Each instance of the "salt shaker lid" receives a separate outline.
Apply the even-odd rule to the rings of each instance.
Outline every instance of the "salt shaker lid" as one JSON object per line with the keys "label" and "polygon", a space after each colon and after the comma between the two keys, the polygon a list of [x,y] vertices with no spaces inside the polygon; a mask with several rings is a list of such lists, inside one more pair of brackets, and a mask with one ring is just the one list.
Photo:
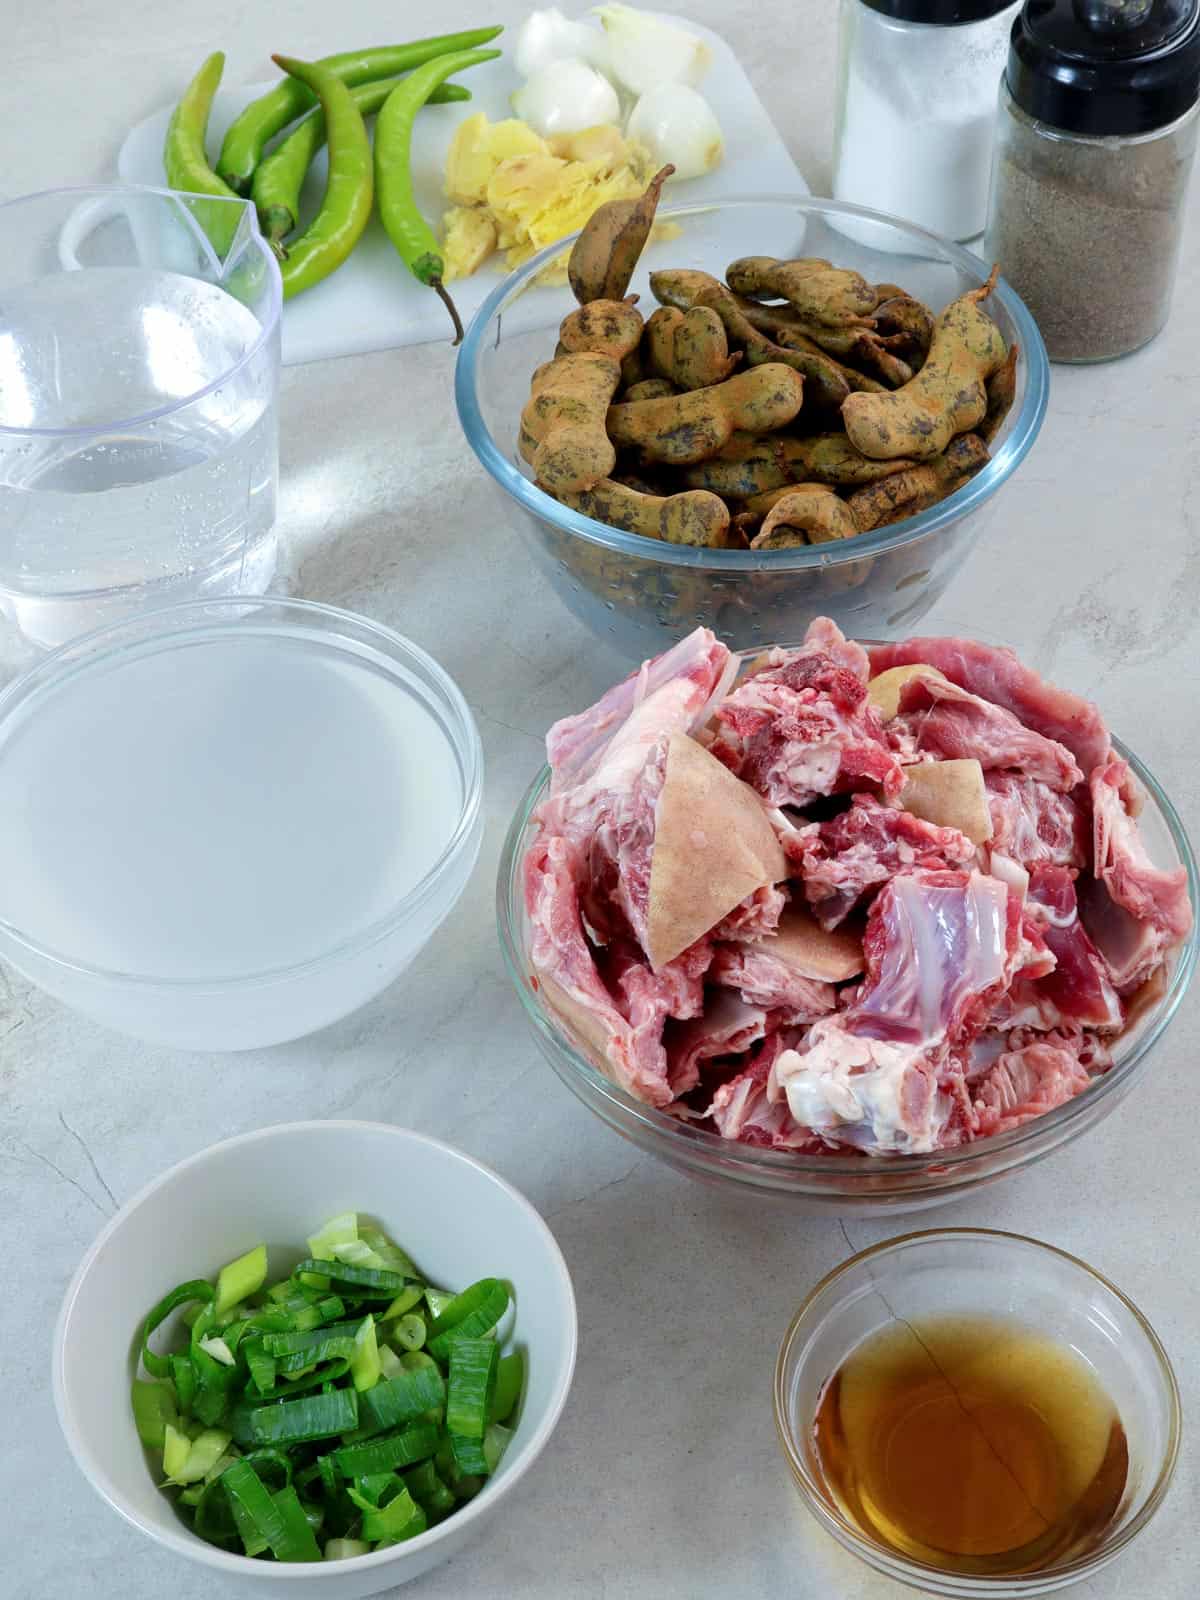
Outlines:
{"label": "salt shaker lid", "polygon": [[1200,0],[1027,0],[1013,27],[1005,82],[1014,101],[1027,114],[1058,129],[1087,136],[1134,135],[1166,126],[1188,111],[1200,96]]}
{"label": "salt shaker lid", "polygon": [[1013,5],[1013,0],[861,0],[869,9],[898,21],[938,25],[957,25],[985,20],[999,14]]}

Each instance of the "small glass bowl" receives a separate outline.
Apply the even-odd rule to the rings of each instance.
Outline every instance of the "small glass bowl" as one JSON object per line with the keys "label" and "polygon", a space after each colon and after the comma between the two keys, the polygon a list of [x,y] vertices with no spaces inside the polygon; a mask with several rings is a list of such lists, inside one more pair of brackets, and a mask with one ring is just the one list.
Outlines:
{"label": "small glass bowl", "polygon": [[[1018,1600],[1068,1587],[1106,1567],[1143,1531],[1165,1498],[1180,1450],[1181,1401],[1171,1364],[1157,1335],[1135,1305],[1117,1288],[1080,1259],[1035,1239],[991,1230],[955,1229],[912,1233],[860,1252],[827,1275],[800,1306],[783,1340],[775,1371],[774,1406],[779,1439],[801,1498],[823,1528],[876,1571],[922,1591],[964,1600]],[[909,1558],[870,1538],[844,1515],[824,1481],[816,1456],[812,1428],[824,1386],[859,1343],[897,1319],[920,1321],[932,1315],[996,1316],[1017,1322],[1068,1347],[1091,1368],[1118,1411],[1129,1444],[1129,1473],[1123,1502],[1100,1543],[1085,1554],[1043,1570],[994,1578],[952,1573]]]}
{"label": "small glass bowl", "polygon": [[[1164,992],[1115,1043],[1113,1066],[1084,1093],[1010,1131],[944,1151],[873,1158],[851,1155],[808,1156],[733,1142],[637,1100],[603,1072],[585,1042],[545,1002],[535,980],[529,955],[530,931],[524,896],[522,864],[536,825],[533,818],[547,791],[551,773],[543,766],[518,807],[502,851],[497,884],[498,929],[505,962],[540,1051],[558,1076],[589,1109],[639,1148],[695,1179],[787,1199],[802,1211],[860,1215],[913,1212],[942,1204],[1034,1163],[1087,1132],[1112,1112],[1142,1075],[1152,1051],[1173,1018],[1190,982],[1200,948],[1200,918],[1168,964]],[[1114,749],[1128,764],[1146,800],[1139,822],[1150,856],[1161,866],[1185,865],[1192,908],[1200,907],[1200,873],[1180,817],[1153,775],[1120,740],[1113,739]],[[742,672],[757,652],[743,651]]]}
{"label": "small glass bowl", "polygon": [[[570,291],[542,280],[571,246],[571,239],[548,247],[501,282],[474,317],[460,351],[455,375],[456,406],[467,442],[498,487],[500,512],[525,538],[530,554],[568,609],[593,632],[639,658],[657,653],[699,623],[711,627],[732,644],[745,648],[796,635],[817,614],[831,615],[848,633],[893,632],[914,622],[934,603],[994,517],[997,496],[1036,442],[1048,402],[1049,366],[1038,328],[1020,298],[1002,278],[988,301],[988,310],[1008,342],[1020,345],[1016,400],[993,442],[989,464],[946,499],[915,516],[844,542],[777,551],[713,550],[669,543],[616,529],[561,504],[535,485],[518,449],[518,425],[534,369],[551,356],[561,319],[576,306]],[[986,280],[989,268],[979,257],[914,224],[857,206],[813,197],[766,195],[671,207],[657,214],[678,236],[649,243],[630,284],[646,314],[655,306],[648,275],[657,269],[688,267],[723,276],[731,260],[746,253],[825,257],[876,282],[897,281],[938,309]]]}

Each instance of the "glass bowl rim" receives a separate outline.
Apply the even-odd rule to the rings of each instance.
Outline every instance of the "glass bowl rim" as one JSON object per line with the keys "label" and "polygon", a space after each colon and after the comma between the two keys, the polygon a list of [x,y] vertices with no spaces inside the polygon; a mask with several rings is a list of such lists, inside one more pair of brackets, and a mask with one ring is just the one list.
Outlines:
{"label": "glass bowl rim", "polygon": [[[566,1063],[577,1078],[645,1132],[704,1163],[719,1157],[722,1166],[787,1179],[933,1175],[944,1178],[957,1169],[968,1172],[983,1154],[1036,1151],[1051,1131],[1067,1129],[1129,1078],[1166,1031],[1186,993],[1200,949],[1200,869],[1178,811],[1153,774],[1119,738],[1111,734],[1114,751],[1125,761],[1156,807],[1185,871],[1193,917],[1191,930],[1179,950],[1168,986],[1127,1056],[1117,1060],[1087,1091],[1011,1130],[950,1149],[920,1154],[868,1158],[828,1154],[817,1157],[738,1143],[683,1121],[636,1099],[594,1066],[550,1020],[539,996],[530,988],[526,960],[517,937],[517,915],[522,904],[520,874],[527,828],[550,777],[550,767],[542,765],[519,804],[501,849],[496,888],[497,925],[504,963],[531,1026],[558,1059]],[[765,646],[733,652],[744,662],[761,653]]]}
{"label": "glass bowl rim", "polygon": [[[0,690],[0,739],[7,731],[8,718],[31,696],[58,690],[72,678],[109,666],[137,647],[143,634],[150,641],[196,640],[220,631],[220,619],[204,629],[204,614],[231,612],[231,623],[251,608],[281,612],[324,625],[349,623],[370,639],[393,666],[401,664],[428,674],[449,723],[449,731],[463,775],[463,798],[458,822],[438,857],[388,912],[318,955],[281,966],[200,979],[174,979],[107,968],[80,961],[37,940],[0,915],[0,932],[37,959],[92,980],[167,993],[227,993],[303,978],[373,946],[402,924],[425,900],[468,845],[481,812],[483,793],[483,754],[476,721],[459,687],[446,670],[425,650],[391,628],[345,608],[276,594],[191,600],[136,613],[73,638],[43,658]],[[275,632],[279,622],[267,618],[267,631]],[[186,625],[193,616],[201,624],[193,630]],[[73,666],[71,658],[78,653],[85,658]]]}
{"label": "glass bowl rim", "polygon": [[[472,318],[457,358],[454,383],[456,407],[462,429],[477,459],[497,484],[533,515],[594,546],[661,565],[731,572],[774,572],[832,568],[915,542],[961,520],[989,499],[1017,469],[1036,441],[1046,412],[1049,389],[1049,359],[1038,326],[1022,300],[1002,276],[992,292],[1015,325],[1026,368],[1026,391],[1010,431],[988,463],[961,488],[917,515],[846,541],[844,550],[825,545],[767,552],[743,550],[719,551],[658,541],[618,530],[561,504],[536,486],[497,447],[482,414],[477,391],[478,367],[493,322],[509,300],[525,292],[539,272],[570,245],[578,233],[548,246],[503,279]],[[982,285],[990,270],[980,258],[959,245],[904,219],[854,204],[815,197],[772,193],[659,208],[658,219],[666,221],[715,212],[774,205],[817,216],[842,216],[885,225],[938,257]]]}
{"label": "glass bowl rim", "polygon": [[[1048,1580],[1076,1580],[1116,1557],[1145,1527],[1158,1510],[1169,1489],[1179,1457],[1182,1434],[1182,1398],[1171,1360],[1152,1324],[1128,1294],[1084,1259],[1049,1242],[1007,1230],[972,1227],[954,1227],[914,1230],[864,1248],[832,1267],[806,1295],[791,1319],[778,1349],[773,1379],[773,1406],[778,1442],[805,1503],[823,1527],[872,1567],[882,1558],[893,1577],[906,1581],[937,1579],[953,1581],[959,1591],[1000,1598],[1026,1589],[1030,1594],[1040,1592]],[[870,1261],[943,1242],[960,1240],[1029,1248],[1081,1272],[1117,1299],[1129,1313],[1155,1359],[1156,1369],[1166,1388],[1170,1425],[1164,1455],[1144,1504],[1126,1527],[1090,1552],[1056,1568],[993,1577],[954,1573],[916,1560],[867,1538],[821,1496],[795,1443],[787,1407],[787,1368],[791,1350],[805,1320],[820,1298],[853,1268]]]}
{"label": "glass bowl rim", "polygon": [[[175,202],[186,196],[217,205],[241,207],[248,233],[239,254],[252,246],[267,266],[269,298],[257,338],[237,360],[213,380],[185,396],[177,397],[168,403],[134,415],[66,427],[18,427],[0,422],[0,434],[15,437],[61,438],[84,437],[109,430],[153,423],[195,404],[229,382],[261,353],[281,322],[283,295],[279,264],[261,232],[253,201],[239,196],[196,196],[163,186],[137,184],[101,183],[58,186],[0,200],[0,215],[19,206],[74,195],[82,201],[92,199],[156,196]],[[190,210],[183,205],[179,208],[202,244],[216,261],[216,254]]]}

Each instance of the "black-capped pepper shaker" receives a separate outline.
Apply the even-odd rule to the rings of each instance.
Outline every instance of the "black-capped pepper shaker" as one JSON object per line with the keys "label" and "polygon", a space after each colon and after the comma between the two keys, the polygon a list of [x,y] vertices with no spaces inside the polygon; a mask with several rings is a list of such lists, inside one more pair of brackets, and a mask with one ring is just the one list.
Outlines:
{"label": "black-capped pepper shaker", "polygon": [[1027,0],[1013,28],[998,117],[984,255],[995,261],[1035,315],[1052,360],[1072,362],[1103,361],[1134,351],[1162,330],[1168,315],[1200,116],[1200,0]]}

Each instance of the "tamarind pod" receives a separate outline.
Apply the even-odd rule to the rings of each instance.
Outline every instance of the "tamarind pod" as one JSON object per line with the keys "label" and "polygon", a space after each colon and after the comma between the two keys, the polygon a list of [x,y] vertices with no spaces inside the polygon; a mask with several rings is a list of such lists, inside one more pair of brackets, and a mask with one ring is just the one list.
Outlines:
{"label": "tamarind pod", "polygon": [[610,405],[607,415],[607,431],[614,444],[638,449],[643,460],[685,465],[708,459],[724,446],[736,430],[768,434],[790,422],[800,409],[804,391],[803,380],[788,366],[767,363],[734,376],[717,385],[671,397]]}
{"label": "tamarind pod", "polygon": [[825,543],[855,536],[859,530],[847,505],[827,486],[812,484],[797,485],[778,497],[766,516],[751,545],[755,550],[787,548],[805,544]]}
{"label": "tamarind pod", "polygon": [[845,500],[860,531],[866,532],[913,515],[942,499],[982,467],[990,457],[986,445],[977,434],[967,434],[954,438],[941,455],[921,465],[910,466],[854,491]]}
{"label": "tamarind pod", "polygon": [[598,299],[576,309],[564,318],[559,328],[559,350],[563,353],[591,352],[605,355],[620,363],[637,350],[643,334],[643,318],[633,306],[622,300]]}
{"label": "tamarind pod", "polygon": [[934,328],[934,316],[923,302],[905,292],[884,299],[877,307],[873,315],[877,331],[903,342],[890,347],[901,351],[918,370],[928,352]]}
{"label": "tamarind pod", "polygon": [[803,258],[785,261],[763,256],[748,256],[731,263],[726,274],[728,284],[735,292],[749,296],[770,295],[787,300],[801,317],[824,326],[835,328],[857,323],[869,325],[869,315],[878,303],[878,292],[862,275],[851,269],[839,268],[822,258]]}
{"label": "tamarind pod", "polygon": [[586,489],[609,475],[616,463],[616,450],[605,429],[606,412],[620,380],[620,366],[610,357],[590,351],[568,354],[536,370],[530,399],[522,413],[519,436],[520,451],[531,464],[538,479],[554,493]]}
{"label": "tamarind pod", "polygon": [[988,405],[986,382],[1004,363],[1009,352],[997,326],[979,304],[991,291],[996,275],[995,268],[987,283],[950,303],[936,318],[929,353],[920,371],[902,388],[883,394],[852,394],[842,406],[842,420],[850,440],[862,453],[874,459],[892,459],[905,455],[924,461],[941,453],[955,435],[972,430],[984,419]]}
{"label": "tamarind pod", "polygon": [[806,380],[808,401],[822,409],[837,410],[850,390],[849,378],[835,361],[814,345],[789,341],[786,346],[776,343],[753,327],[738,307],[730,291],[718,284],[713,288],[702,288],[698,294],[698,304],[713,309],[723,322],[730,342],[743,351],[747,366],[752,367],[768,363],[781,363],[790,367]]}
{"label": "tamarind pod", "polygon": [[689,308],[674,332],[674,379],[682,388],[690,390],[718,385],[730,375],[742,359],[742,352],[730,352],[726,330],[718,313],[705,305]]}
{"label": "tamarind pod", "polygon": [[716,548],[725,547],[730,523],[730,511],[717,496],[700,491],[687,491],[666,497],[644,493],[614,480],[603,480],[588,490],[575,492],[565,491],[556,496],[565,504],[610,526],[668,542]]}
{"label": "tamarind pod", "polygon": [[1016,396],[1016,374],[1019,357],[1019,345],[1013,342],[1003,363],[986,382],[987,407],[983,418],[976,431],[986,445],[991,445],[1013,404]]}
{"label": "tamarind pod", "polygon": [[624,389],[620,397],[620,402],[662,398],[675,395],[680,392],[678,386],[668,379],[660,377],[650,377],[638,381]]}
{"label": "tamarind pod", "polygon": [[582,306],[596,300],[620,300],[624,296],[652,228],[663,184],[675,169],[667,164],[656,174],[641,197],[635,200],[609,202],[596,210],[588,220],[572,248],[568,261],[568,277],[571,289]]}

